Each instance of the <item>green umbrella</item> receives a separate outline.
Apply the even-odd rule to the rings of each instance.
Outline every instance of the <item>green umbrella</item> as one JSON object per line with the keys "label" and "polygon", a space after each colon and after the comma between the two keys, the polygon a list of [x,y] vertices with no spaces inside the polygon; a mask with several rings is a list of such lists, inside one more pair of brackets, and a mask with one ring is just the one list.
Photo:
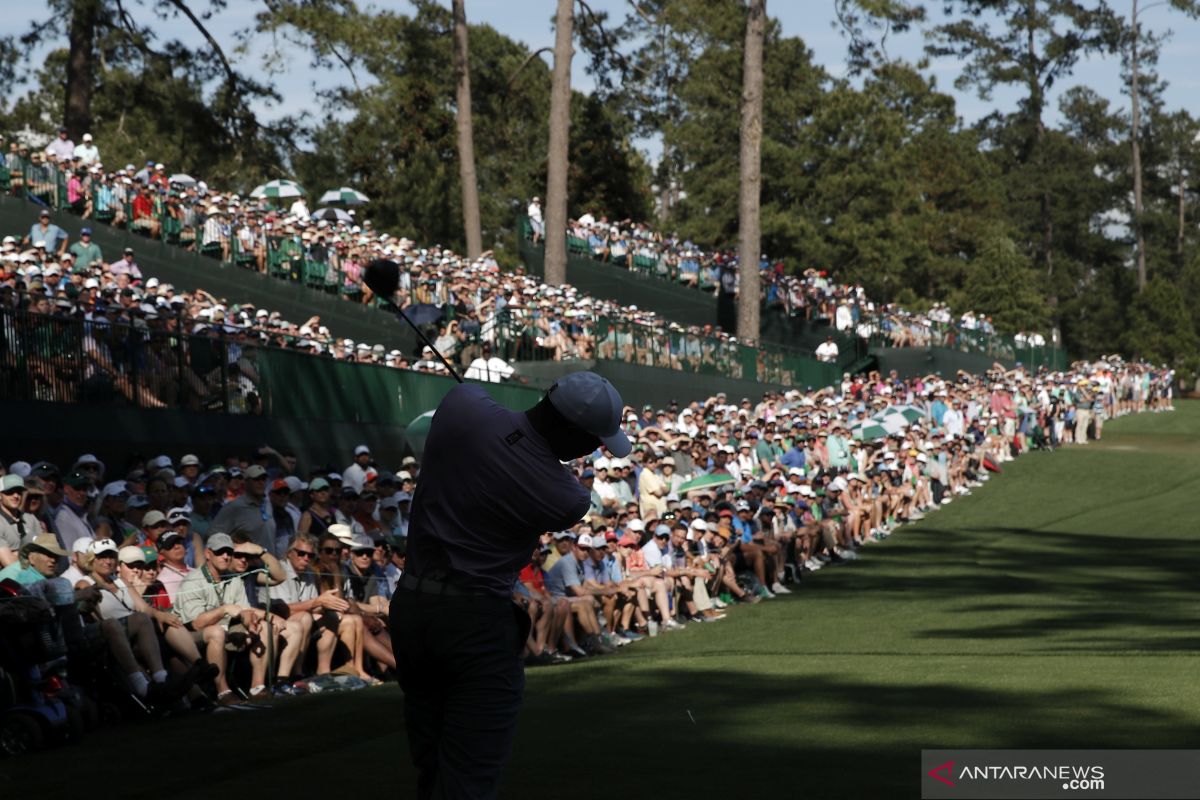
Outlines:
{"label": "green umbrella", "polygon": [[337,189],[333,189],[326,192],[318,200],[319,204],[338,203],[345,205],[361,205],[369,202],[369,198],[363,193],[352,188],[346,187],[342,187]]}
{"label": "green umbrella", "polygon": [[902,431],[908,427],[910,423],[902,414],[886,412],[873,416],[870,420],[891,433],[897,433]]}
{"label": "green umbrella", "polygon": [[868,420],[852,428],[852,435],[856,438],[862,440],[872,440],[886,437],[890,435],[889,431],[876,421]]}
{"label": "green umbrella", "polygon": [[307,192],[295,181],[284,179],[276,179],[257,187],[249,194],[253,198],[263,197],[275,199],[286,199],[304,196]]}
{"label": "green umbrella", "polygon": [[686,482],[679,487],[678,492],[682,494],[693,490],[708,489],[723,485],[731,485],[737,482],[733,476],[726,473],[716,473],[714,474],[703,474]]}
{"label": "green umbrella", "polygon": [[891,406],[887,411],[893,411],[900,414],[911,423],[923,420],[927,418],[927,414],[925,410],[917,406],[910,405]]}
{"label": "green umbrella", "polygon": [[436,409],[422,413],[415,418],[404,429],[405,438],[414,451],[419,455],[423,452],[425,441],[429,433],[433,417]]}

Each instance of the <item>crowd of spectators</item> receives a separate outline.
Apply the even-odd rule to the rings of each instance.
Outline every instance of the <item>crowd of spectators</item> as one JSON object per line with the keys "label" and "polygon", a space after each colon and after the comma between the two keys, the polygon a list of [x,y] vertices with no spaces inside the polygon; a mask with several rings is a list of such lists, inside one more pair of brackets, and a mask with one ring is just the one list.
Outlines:
{"label": "crowd of spectators", "polygon": [[[840,384],[813,392],[767,392],[757,399],[716,396],[682,405],[625,409],[625,429],[636,444],[629,458],[615,459],[598,452],[567,465],[592,495],[585,517],[569,530],[545,532],[514,581],[513,597],[533,618],[524,656],[529,664],[547,664],[604,654],[649,636],[727,617],[728,608],[792,593],[818,570],[858,559],[871,545],[976,489],[1021,453],[1102,439],[1105,420],[1131,413],[1172,410],[1172,373],[1112,357],[1057,373],[997,367],[986,375],[900,379],[893,375],[846,376]],[[6,464],[0,488],[0,581],[33,586],[61,576],[77,593],[81,613],[103,639],[126,689],[146,702],[209,707],[307,691],[317,676],[340,672],[369,684],[387,678],[395,667],[384,616],[405,564],[409,509],[421,480],[420,461],[412,455],[395,465],[378,464],[366,443],[347,454],[348,464],[301,467],[293,453],[266,447],[207,466],[197,456],[139,458],[117,469],[86,453],[67,467],[29,459]],[[863,441],[864,423],[898,406],[917,411],[885,435]]]}
{"label": "crowd of spectators", "polygon": [[[428,247],[375,230],[368,219],[358,220],[353,209],[311,213],[303,197],[284,202],[217,191],[185,175],[170,175],[162,162],[107,170],[93,140],[76,146],[63,132],[41,153],[12,146],[5,162],[10,189],[101,223],[119,226],[193,250],[367,304],[375,300],[360,278],[365,265],[375,258],[390,258],[402,263],[401,305],[417,310],[432,334],[462,366],[492,377],[508,377],[510,370],[482,370],[489,360],[585,359],[597,356],[668,368],[787,383],[789,373],[781,367],[784,348],[772,348],[759,359],[733,336],[716,326],[681,326],[647,310],[592,298],[568,286],[552,287],[520,272],[503,274],[490,250],[473,261],[440,246]],[[764,257],[764,301],[791,314],[829,322],[839,330],[901,346],[929,342],[995,353],[986,320],[967,313],[958,326],[936,323],[934,311],[924,317],[870,302],[860,284],[842,285],[814,268],[794,277]],[[736,293],[736,254],[725,251],[708,252],[675,235],[665,236],[638,222],[611,223],[588,214],[572,222],[569,241],[586,243],[586,253],[632,268],[652,259],[654,272],[705,288]],[[311,324],[282,325],[284,343],[344,358],[346,344]],[[438,362],[422,353],[392,354],[369,343],[350,342],[353,358],[410,367],[420,360],[433,370]],[[206,309],[226,315],[237,298],[209,303]],[[530,208],[531,222],[541,216],[536,197]],[[1044,339],[1035,335],[1017,343],[1033,346]],[[979,337],[956,336],[956,331],[979,331]],[[65,233],[56,228],[58,245],[66,246]]]}
{"label": "crowd of spectators", "polygon": [[[45,154],[10,153],[10,189],[80,214],[86,219],[121,227],[232,262],[365,303],[375,300],[361,279],[363,267],[376,258],[395,259],[402,267],[399,302],[424,326],[441,351],[467,369],[494,381],[512,377],[507,361],[605,358],[675,369],[748,377],[747,364],[760,379],[783,382],[784,374],[767,374],[754,364],[780,358],[748,347],[714,325],[684,326],[665,320],[652,311],[595,298],[570,286],[552,287],[520,271],[504,273],[490,250],[473,261],[440,246],[421,247],[409,239],[375,231],[368,220],[314,218],[301,197],[282,210],[269,200],[216,192],[186,176],[169,176],[163,164],[148,163],[140,171],[129,165],[108,173],[98,160],[85,167],[48,150]],[[432,371],[443,369],[431,353],[399,353],[375,344],[337,338],[318,319],[292,323],[248,304],[197,292],[178,292],[142,276],[131,251],[110,262],[89,236],[74,242],[45,216],[28,231],[8,237],[0,257],[0,286],[47,296],[49,313],[91,313],[95,305],[87,290],[129,298],[123,320],[148,306],[160,314],[175,304],[192,331],[247,332],[261,341],[344,358]],[[57,202],[77,180],[82,202]]]}
{"label": "crowd of spectators", "polygon": [[[1035,332],[1019,332],[1012,343],[997,341],[997,333],[989,316],[968,310],[955,317],[944,303],[935,303],[928,312],[918,313],[870,299],[861,283],[839,283],[827,271],[809,268],[797,274],[787,273],[783,261],[763,254],[759,263],[762,297],[766,308],[780,308],[785,314],[828,322],[839,331],[899,347],[938,345],[1001,355],[1007,350],[1047,346],[1045,336]],[[735,248],[707,249],[676,233],[664,234],[646,223],[627,219],[616,221],[589,212],[567,223],[568,251],[625,269],[641,271],[703,291],[737,295],[739,285],[738,254]],[[536,243],[544,239],[544,222],[539,198],[533,198],[527,209],[530,238]]]}
{"label": "crowd of spectators", "polygon": [[[317,315],[303,321],[285,319],[279,312],[217,297],[202,289],[183,290],[142,273],[134,246],[125,248],[119,258],[102,250],[86,226],[73,241],[44,209],[29,230],[6,236],[0,244],[0,311],[19,311],[63,321],[83,322],[81,346],[95,369],[108,375],[119,391],[137,404],[154,407],[168,402],[162,390],[188,389],[196,404],[209,404],[218,389],[233,399],[223,407],[252,411],[258,379],[254,359],[258,346],[282,347],[345,360],[437,373],[446,369],[430,350],[413,354],[335,336]],[[469,263],[446,250],[421,251],[404,238],[369,253],[403,263],[401,290],[408,313],[421,320],[436,348],[473,378],[496,382],[514,379],[513,360],[605,358],[696,372],[787,382],[779,355],[743,346],[709,326],[685,328],[646,312],[590,297],[569,286],[553,287],[521,273],[504,273],[489,255]],[[200,372],[178,380],[178,334],[231,343],[226,364],[223,355],[186,360]],[[50,367],[30,370],[46,386],[39,390],[39,399],[71,400],[73,391],[60,373]],[[141,374],[135,378],[120,361],[131,356],[141,360]],[[438,262],[438,278],[424,279],[425,257]],[[154,374],[172,378],[165,387],[154,387]],[[231,364],[236,372],[230,385],[224,373]],[[419,316],[427,308],[437,309],[436,317]]]}

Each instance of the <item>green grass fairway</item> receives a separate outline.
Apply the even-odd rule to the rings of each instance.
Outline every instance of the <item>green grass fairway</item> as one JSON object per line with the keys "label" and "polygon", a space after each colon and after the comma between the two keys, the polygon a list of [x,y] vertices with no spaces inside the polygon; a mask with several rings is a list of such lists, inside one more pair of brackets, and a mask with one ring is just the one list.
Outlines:
{"label": "green grass fairway", "polygon": [[[1197,595],[1200,536],[1194,505],[1200,493],[1200,402],[1187,402],[1174,414],[1144,415],[1107,424],[1104,441],[1053,453],[1024,455],[981,489],[864,552],[860,562],[816,573],[796,595],[733,611],[729,619],[636,644],[607,659],[529,671],[527,699],[504,793],[513,798],[588,798],[917,797],[920,748],[1013,747],[1200,748],[1200,599]],[[273,710],[133,725],[91,736],[83,745],[0,764],[0,795],[16,798],[69,777],[76,788],[105,781],[126,797],[198,797],[337,798],[412,795],[398,689],[391,687],[341,696],[318,696],[277,703]]]}

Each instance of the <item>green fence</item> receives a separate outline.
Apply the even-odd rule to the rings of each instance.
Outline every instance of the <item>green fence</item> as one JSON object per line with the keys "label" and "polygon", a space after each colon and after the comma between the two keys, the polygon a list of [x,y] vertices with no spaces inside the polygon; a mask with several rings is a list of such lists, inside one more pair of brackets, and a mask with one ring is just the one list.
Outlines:
{"label": "green fence", "polygon": [[[1018,363],[1031,370],[1046,369],[1058,372],[1067,369],[1071,361],[1067,352],[1059,348],[1048,346],[1037,347],[1017,343],[1013,337],[975,331],[964,330],[952,325],[933,323],[928,328],[927,343],[918,347],[930,348],[986,357],[1011,367]],[[890,337],[883,332],[872,337],[872,345],[877,349],[906,349],[892,347]]]}
{"label": "green fence", "polygon": [[[262,377],[264,413],[276,417],[376,424],[404,427],[421,414],[434,408],[456,383],[453,378],[391,368],[384,366],[336,361],[285,350],[262,350],[258,362]],[[488,394],[498,402],[515,410],[522,410],[535,404],[542,395],[540,389],[518,385],[486,383]]]}

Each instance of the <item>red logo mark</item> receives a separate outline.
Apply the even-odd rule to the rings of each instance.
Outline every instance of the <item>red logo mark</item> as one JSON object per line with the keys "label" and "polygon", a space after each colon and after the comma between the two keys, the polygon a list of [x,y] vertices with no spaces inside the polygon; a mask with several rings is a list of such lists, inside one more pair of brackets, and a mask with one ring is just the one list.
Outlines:
{"label": "red logo mark", "polygon": [[[952,768],[956,762],[949,761],[928,771],[929,776],[953,788],[956,784],[952,781],[948,779],[952,772]],[[938,773],[944,770],[947,775],[944,777]]]}

